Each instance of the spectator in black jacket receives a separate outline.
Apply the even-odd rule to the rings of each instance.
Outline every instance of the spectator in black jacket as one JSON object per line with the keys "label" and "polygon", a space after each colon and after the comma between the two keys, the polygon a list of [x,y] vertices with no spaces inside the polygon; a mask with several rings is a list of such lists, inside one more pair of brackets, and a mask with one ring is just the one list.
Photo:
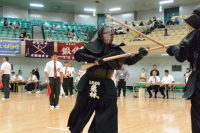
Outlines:
{"label": "spectator in black jacket", "polygon": [[153,70],[151,70],[150,75],[151,76],[153,76],[152,72],[155,70],[156,72],[156,76],[159,76],[159,71],[157,69],[157,65],[155,63],[153,66]]}
{"label": "spectator in black jacket", "polygon": [[174,25],[174,21],[173,23],[172,18],[169,18],[169,19],[166,24],[167,25]]}

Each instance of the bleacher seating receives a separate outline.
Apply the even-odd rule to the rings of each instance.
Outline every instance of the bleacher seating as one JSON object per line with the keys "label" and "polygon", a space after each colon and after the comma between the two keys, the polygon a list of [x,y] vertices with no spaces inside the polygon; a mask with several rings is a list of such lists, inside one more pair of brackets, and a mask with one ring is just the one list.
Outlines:
{"label": "bleacher seating", "polygon": [[[87,35],[86,37],[84,33],[86,29],[87,28],[88,28],[88,32],[89,34],[95,32],[96,30],[95,26],[92,24],[78,23],[66,22],[54,21],[36,20],[25,19],[13,18],[8,18],[6,17],[8,21],[8,28],[5,28],[3,23],[5,18],[3,17],[1,18],[0,19],[0,29],[1,29],[0,33],[0,37],[18,38],[22,32],[23,28],[26,28],[27,30],[27,35],[29,34],[32,38],[32,26],[36,25],[37,26],[43,26],[44,28],[45,40],[49,34],[50,35],[51,35],[53,40],[64,40],[66,41],[70,39],[69,36],[65,35],[67,29],[71,30],[70,31],[70,33],[73,29],[78,37],[79,37],[80,41],[87,41]],[[11,30],[10,31],[9,26],[11,22],[14,27],[17,23],[20,23],[20,29],[18,30]],[[57,24],[59,28],[60,29],[54,30],[54,28],[55,24]],[[44,25],[45,22],[49,24],[48,28],[47,26],[46,28]]]}
{"label": "bleacher seating", "polygon": [[[165,26],[165,28],[158,28],[156,29],[152,32],[148,36],[156,40],[167,40],[172,39],[170,40],[176,39],[180,39],[184,37],[188,34],[188,31],[189,27],[184,24],[183,19],[185,19],[189,17],[189,15],[183,15],[185,16],[173,16],[172,19],[174,21],[176,17],[178,17],[179,22],[180,20],[180,25],[175,25]],[[137,34],[133,32],[132,34],[129,34],[115,35],[114,42],[118,44],[122,42],[133,42],[135,38],[138,38],[138,34]],[[138,27],[139,23],[142,21],[143,21],[144,24],[148,22],[149,20],[140,20],[138,21],[133,21],[137,26],[133,27],[135,29],[141,32],[143,32],[148,29],[151,27],[149,25],[139,26]],[[164,36],[164,29],[168,29],[169,36]],[[122,27],[119,24],[115,24],[114,28]],[[131,26],[132,22],[128,22],[128,26]],[[157,20],[162,20],[158,18],[157,18]],[[147,38],[146,40],[148,40]]]}

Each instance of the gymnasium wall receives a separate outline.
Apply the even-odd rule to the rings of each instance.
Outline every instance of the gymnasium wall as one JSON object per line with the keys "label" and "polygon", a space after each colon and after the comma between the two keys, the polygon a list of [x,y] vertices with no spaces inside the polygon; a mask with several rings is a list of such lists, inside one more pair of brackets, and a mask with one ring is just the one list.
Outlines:
{"label": "gymnasium wall", "polygon": [[[131,83],[138,82],[139,80],[139,73],[140,73],[142,68],[145,68],[149,79],[149,74],[152,69],[153,64],[157,64],[158,68],[158,69],[160,72],[160,77],[161,79],[164,75],[164,70],[169,70],[170,74],[174,76],[175,82],[182,82],[184,81],[183,76],[187,67],[189,66],[188,62],[180,63],[179,63],[172,57],[168,57],[170,56],[164,57],[159,56],[155,57],[146,57],[140,61],[136,64],[132,66],[125,66],[125,69],[128,70],[131,76],[127,83],[127,86],[131,86],[133,84]],[[12,71],[18,72],[19,69],[22,70],[22,76],[27,80],[29,76],[29,74],[32,70],[33,69],[39,68],[41,79],[41,81],[45,81],[44,68],[47,62],[51,60],[52,59],[44,59],[26,58],[22,56],[20,57],[9,57],[10,59],[9,63],[13,64],[13,66],[14,70]],[[80,63],[76,61],[70,61],[75,69],[76,73],[75,75],[77,75],[77,73],[83,63]],[[172,65],[182,65],[182,71],[180,72],[172,72],[171,64]],[[59,60],[63,63],[65,62],[63,60]],[[4,57],[2,56],[0,56],[0,57]]]}
{"label": "gymnasium wall", "polygon": [[73,14],[67,13],[61,13],[49,12],[33,11],[29,11],[28,14],[28,19],[37,20],[41,20],[56,21],[71,22],[73,22],[74,21]]}
{"label": "gymnasium wall", "polygon": [[[164,8],[162,12],[158,12],[158,9],[154,9],[152,10],[137,12],[137,20],[143,20],[152,19],[154,15],[155,16],[158,18],[164,18]],[[180,5],[179,10],[180,17],[182,15],[190,15],[192,12],[195,6],[196,7],[198,5],[200,5],[200,2],[195,3],[190,4]]]}
{"label": "gymnasium wall", "polygon": [[27,9],[17,8],[13,7],[3,6],[3,17],[7,17],[16,18],[28,19],[28,10]]}
{"label": "gymnasium wall", "polygon": [[188,5],[182,5],[179,7],[179,11],[180,15],[190,15],[193,11],[194,7],[197,7],[195,6],[200,5],[200,2],[196,2],[198,3],[186,4]]}

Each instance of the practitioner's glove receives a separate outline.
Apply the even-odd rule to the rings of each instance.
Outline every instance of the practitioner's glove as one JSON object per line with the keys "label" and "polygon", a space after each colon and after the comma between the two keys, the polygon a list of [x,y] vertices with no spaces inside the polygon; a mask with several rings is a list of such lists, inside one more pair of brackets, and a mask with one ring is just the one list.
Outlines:
{"label": "practitioner's glove", "polygon": [[144,47],[140,47],[138,51],[139,51],[139,56],[142,57],[146,56],[148,53],[148,52]]}
{"label": "practitioner's glove", "polygon": [[100,64],[98,65],[105,65],[105,63],[102,58],[96,58],[95,61],[96,61]]}
{"label": "practitioner's glove", "polygon": [[166,51],[170,56],[174,56],[175,53],[178,49],[179,51],[179,48],[175,46],[169,46],[167,50]]}

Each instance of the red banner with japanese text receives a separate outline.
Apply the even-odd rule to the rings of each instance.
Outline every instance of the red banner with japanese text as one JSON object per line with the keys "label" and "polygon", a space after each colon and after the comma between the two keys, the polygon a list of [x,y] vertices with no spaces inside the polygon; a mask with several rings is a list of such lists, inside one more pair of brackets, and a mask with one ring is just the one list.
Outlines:
{"label": "red banner with japanese text", "polygon": [[57,46],[58,58],[62,60],[74,60],[74,54],[76,51],[84,46],[84,43],[57,43]]}

